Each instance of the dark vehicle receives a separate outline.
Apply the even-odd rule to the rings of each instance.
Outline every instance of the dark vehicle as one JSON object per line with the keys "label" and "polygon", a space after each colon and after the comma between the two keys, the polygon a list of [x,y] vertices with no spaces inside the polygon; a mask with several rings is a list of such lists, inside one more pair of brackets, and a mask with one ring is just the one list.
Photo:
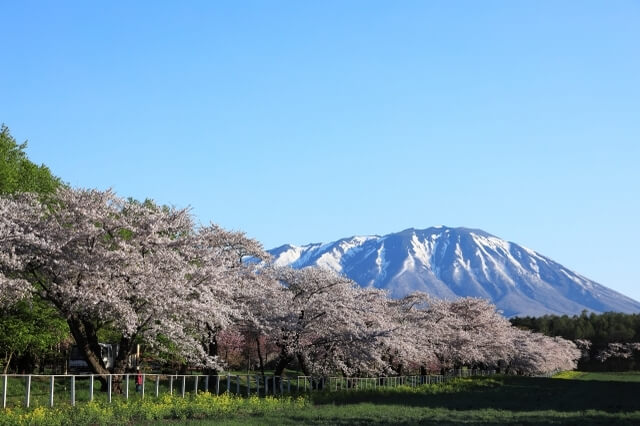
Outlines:
{"label": "dark vehicle", "polygon": [[[77,345],[73,345],[69,356],[68,367],[69,372],[74,373],[82,373],[91,372],[91,368],[89,367],[88,362],[82,350]],[[114,366],[114,361],[118,352],[118,345],[116,344],[99,343],[101,350],[101,358],[106,368],[111,371]]]}

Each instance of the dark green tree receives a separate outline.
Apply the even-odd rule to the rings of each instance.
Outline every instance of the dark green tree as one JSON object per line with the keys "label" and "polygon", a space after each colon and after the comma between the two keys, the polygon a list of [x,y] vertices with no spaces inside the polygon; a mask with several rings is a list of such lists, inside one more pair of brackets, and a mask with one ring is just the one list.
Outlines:
{"label": "dark green tree", "polygon": [[3,124],[0,128],[0,195],[10,194],[20,192],[33,192],[41,194],[52,194],[61,183],[61,180],[52,174],[50,170],[44,165],[37,165],[30,161],[25,152],[27,141],[19,145],[10,133],[8,127]]}
{"label": "dark green tree", "polygon": [[[0,364],[5,373],[12,364],[21,371],[28,371],[50,354],[57,344],[69,337],[69,331],[66,323],[52,307],[42,300],[36,298],[22,301],[12,306],[0,306]],[[25,151],[27,143],[18,144],[10,132],[8,127],[3,124],[0,128],[0,196],[23,192],[32,192],[47,196],[52,194],[63,183],[44,165],[36,165],[28,159]]]}
{"label": "dark green tree", "polygon": [[3,374],[6,374],[12,360],[19,371],[31,371],[37,365],[42,363],[45,357],[52,355],[56,346],[70,335],[65,319],[61,318],[57,311],[47,303],[37,298],[30,300],[23,300],[14,305],[0,310],[0,346],[3,352]]}
{"label": "dark green tree", "polygon": [[610,343],[627,343],[640,342],[640,314],[629,314],[614,312],[608,312],[600,314],[590,313],[583,311],[580,315],[568,316],[547,315],[540,317],[533,317],[511,318],[512,324],[520,328],[526,329],[552,336],[558,336],[571,340],[583,339],[591,342],[589,357],[580,361],[578,368],[588,370],[605,370],[636,369],[640,367],[640,361],[637,356],[623,360],[610,359],[603,363],[597,360],[597,354],[606,349]]}

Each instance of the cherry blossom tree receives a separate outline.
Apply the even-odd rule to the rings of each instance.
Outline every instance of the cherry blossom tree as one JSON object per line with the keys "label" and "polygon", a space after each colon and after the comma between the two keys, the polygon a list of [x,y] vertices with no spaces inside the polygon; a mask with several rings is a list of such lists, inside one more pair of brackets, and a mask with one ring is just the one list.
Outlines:
{"label": "cherry blossom tree", "polygon": [[613,343],[609,343],[606,349],[600,350],[595,358],[601,362],[604,362],[610,358],[615,358],[626,359],[630,358],[634,356],[634,352],[640,353],[640,343],[636,342],[624,343],[619,343],[615,342]]}
{"label": "cherry blossom tree", "polygon": [[219,354],[227,364],[234,364],[239,365],[238,360],[241,358],[243,350],[246,345],[246,340],[243,334],[238,330],[234,328],[227,328],[217,333],[216,340],[218,347]]}
{"label": "cherry blossom tree", "polygon": [[53,207],[42,205],[34,194],[24,194],[0,198],[0,295],[14,298],[32,291],[52,304],[65,318],[76,342],[84,352],[93,371],[99,374],[108,374],[99,356],[98,331],[107,328],[117,331],[121,335],[114,373],[125,372],[128,356],[133,353],[136,343],[143,341],[154,350],[162,351],[169,341],[186,362],[200,366],[220,367],[217,357],[209,355],[201,343],[208,338],[203,332],[206,327],[225,327],[237,312],[232,302],[234,289],[242,285],[243,275],[250,272],[242,265],[241,258],[248,255],[264,257],[261,245],[239,233],[226,231],[214,225],[196,229],[188,210],[157,206],[151,202],[142,203],[119,198],[111,191],[104,191],[61,188],[56,194],[57,201]]}
{"label": "cherry blossom tree", "polygon": [[524,374],[540,374],[558,370],[575,368],[575,362],[580,356],[580,352],[572,342],[559,338],[551,338],[540,334],[523,332],[512,326],[488,300],[474,298],[462,298],[451,301],[437,300],[423,293],[414,293],[402,299],[388,301],[391,308],[389,315],[397,325],[390,337],[385,339],[385,345],[390,355],[389,359],[394,370],[401,371],[401,366],[415,364],[421,365],[429,364],[436,356],[441,368],[451,368],[464,366],[489,368],[509,364],[512,370]]}
{"label": "cherry blossom tree", "polygon": [[584,339],[576,339],[574,342],[576,346],[581,352],[581,361],[589,361],[590,357],[590,351],[592,346],[592,342],[590,340]]}
{"label": "cherry blossom tree", "polygon": [[[217,335],[228,326],[245,322],[250,315],[250,309],[246,302],[248,294],[260,293],[266,296],[264,280],[258,273],[258,265],[255,261],[267,261],[269,256],[257,241],[247,238],[243,232],[229,232],[215,225],[200,229],[200,238],[205,237],[207,257],[201,257],[201,261],[206,262],[207,268],[199,269],[205,274],[211,274],[205,280],[213,278],[216,285],[214,287],[219,299],[233,308],[225,317],[227,322],[220,322],[216,315],[202,315],[199,319],[198,323],[202,341],[208,356],[215,358],[218,354]],[[217,367],[211,367],[206,370],[206,374],[217,374]],[[216,275],[211,275],[212,270],[216,271]]]}
{"label": "cherry blossom tree", "polygon": [[381,327],[381,319],[376,305],[381,307],[384,303],[383,292],[359,288],[353,281],[324,269],[310,267],[299,270],[284,268],[274,268],[264,272],[275,279],[279,284],[279,294],[275,303],[265,308],[262,312],[260,321],[267,332],[271,334],[280,351],[274,374],[281,375],[286,367],[295,359],[305,374],[318,374],[323,375],[339,371],[346,375],[378,369],[383,362],[379,356],[379,337],[386,333]]}
{"label": "cherry blossom tree", "polygon": [[426,366],[437,364],[436,351],[437,345],[442,341],[448,332],[446,317],[438,314],[449,312],[439,306],[445,302],[434,298],[423,292],[415,292],[400,299],[388,299],[386,303],[387,309],[384,315],[390,322],[391,332],[381,338],[383,357],[387,363],[386,373],[393,373],[402,374],[405,367],[412,365],[420,367],[421,371],[426,374]]}
{"label": "cherry blossom tree", "polygon": [[516,351],[509,362],[508,371],[523,374],[533,375],[538,374],[547,374],[565,370],[574,370],[577,366],[577,362],[581,356],[581,352],[573,342],[559,337],[551,337],[525,330],[516,329],[516,332],[514,340]]}
{"label": "cherry blossom tree", "polygon": [[438,304],[434,310],[434,315],[441,318],[446,330],[442,333],[443,337],[438,342],[436,352],[444,367],[476,366],[495,367],[501,361],[508,360],[514,351],[513,337],[515,328],[497,311],[495,306],[485,299],[468,297]]}

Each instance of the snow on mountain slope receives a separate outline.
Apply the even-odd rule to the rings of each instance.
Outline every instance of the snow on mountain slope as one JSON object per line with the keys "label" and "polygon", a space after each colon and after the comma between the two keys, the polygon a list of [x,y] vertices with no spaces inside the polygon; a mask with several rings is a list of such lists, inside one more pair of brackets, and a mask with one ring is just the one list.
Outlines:
{"label": "snow on mountain slope", "polygon": [[640,303],[588,279],[529,249],[503,240],[480,230],[461,228],[433,227],[422,230],[410,229],[383,236],[361,236],[342,239],[331,243],[300,246],[285,245],[269,251],[276,265],[300,268],[313,265],[331,269],[347,276],[363,286],[387,289],[392,297],[401,297],[413,291],[420,290],[441,298],[449,299],[461,296],[483,297],[492,300],[506,316],[580,313],[584,309],[595,312],[615,311],[624,312],[640,312]]}

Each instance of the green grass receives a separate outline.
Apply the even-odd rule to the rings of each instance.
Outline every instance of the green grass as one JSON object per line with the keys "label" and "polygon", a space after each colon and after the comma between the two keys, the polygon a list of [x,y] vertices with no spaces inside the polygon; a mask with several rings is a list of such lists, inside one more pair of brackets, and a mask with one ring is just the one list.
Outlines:
{"label": "green grass", "polygon": [[311,396],[311,404],[303,410],[274,412],[263,416],[249,416],[230,418],[220,421],[201,420],[190,424],[203,425],[213,424],[234,425],[292,425],[297,424],[320,425],[411,425],[415,424],[438,425],[468,424],[507,425],[568,424],[582,425],[595,424],[621,424],[640,425],[640,383],[604,381],[560,380],[541,378],[509,377],[476,379],[460,379],[447,384],[417,388],[401,388],[353,393],[315,394]]}
{"label": "green grass", "polygon": [[557,374],[554,378],[578,380],[612,381],[617,382],[640,382],[640,371],[620,372],[587,372],[571,371]]}
{"label": "green grass", "polygon": [[[254,398],[214,397],[205,395],[184,399],[173,397],[147,398],[142,405],[139,401],[117,402],[116,407],[100,404],[82,404],[75,409],[67,408],[63,418],[76,424],[120,424],[128,422],[132,424],[248,425],[292,425],[297,424],[320,425],[402,425],[425,424],[429,425],[478,424],[497,425],[576,424],[623,424],[640,425],[640,374],[600,373],[599,379],[588,379],[589,375],[574,374],[575,378],[558,379],[502,376],[470,379],[458,379],[445,384],[427,385],[416,388],[404,387],[359,391],[323,392],[309,394],[305,399]],[[28,423],[29,417],[24,410],[20,414],[14,409],[14,418],[24,419],[24,424]],[[41,411],[38,418],[54,419]],[[0,411],[0,425],[4,424]],[[632,377],[636,380],[625,380]]]}

